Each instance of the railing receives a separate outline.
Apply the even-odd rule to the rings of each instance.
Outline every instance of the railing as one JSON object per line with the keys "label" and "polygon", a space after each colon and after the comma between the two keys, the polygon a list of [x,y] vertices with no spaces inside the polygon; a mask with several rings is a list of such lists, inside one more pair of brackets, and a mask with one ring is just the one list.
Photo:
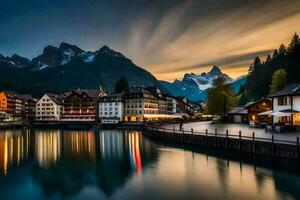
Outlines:
{"label": "railing", "polygon": [[255,132],[252,133],[252,136],[248,136],[242,135],[242,131],[239,131],[238,135],[234,134],[229,134],[229,132],[226,128],[226,133],[218,133],[218,131],[216,128],[214,133],[210,133],[206,128],[205,132],[195,131],[192,129],[188,130],[184,130],[184,127],[180,130],[176,130],[174,126],[173,129],[163,127],[147,125],[144,127],[148,130],[164,133],[184,134],[199,135],[205,136],[208,137],[218,137],[230,139],[249,140],[256,142],[256,141],[267,142],[274,144],[288,144],[292,145],[299,146],[299,136],[298,138],[297,136],[295,141],[288,140],[276,139],[274,135],[272,133],[271,138],[256,137]]}

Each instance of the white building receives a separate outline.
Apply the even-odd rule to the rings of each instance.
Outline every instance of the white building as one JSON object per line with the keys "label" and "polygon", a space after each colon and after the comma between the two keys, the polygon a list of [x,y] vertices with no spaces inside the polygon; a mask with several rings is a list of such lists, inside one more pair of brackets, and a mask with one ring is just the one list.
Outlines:
{"label": "white building", "polygon": [[61,97],[58,95],[51,93],[46,93],[40,98],[36,104],[36,120],[47,121],[53,121],[60,120],[64,112],[63,102]]}
{"label": "white building", "polygon": [[115,124],[123,121],[124,115],[124,109],[123,94],[111,94],[106,96],[100,97],[98,101],[99,105],[98,115],[101,120],[101,123],[106,124]]}
{"label": "white building", "polygon": [[292,84],[280,90],[274,94],[270,95],[273,101],[273,112],[272,114],[273,118],[273,122],[274,124],[278,123],[282,124],[300,126],[300,83],[296,84]]}

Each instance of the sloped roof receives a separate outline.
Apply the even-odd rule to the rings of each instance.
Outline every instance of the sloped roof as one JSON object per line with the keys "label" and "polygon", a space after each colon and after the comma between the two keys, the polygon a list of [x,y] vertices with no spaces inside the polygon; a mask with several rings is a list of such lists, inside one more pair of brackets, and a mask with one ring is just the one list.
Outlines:
{"label": "sloped roof", "polygon": [[56,103],[56,104],[61,105],[63,104],[63,101],[61,96],[53,93],[48,93],[44,94],[47,95],[50,99]]}
{"label": "sloped roof", "polygon": [[22,94],[17,96],[24,101],[26,101],[34,98],[29,94]]}
{"label": "sloped roof", "polygon": [[231,111],[230,110],[229,114],[248,114],[248,112],[245,108],[244,106],[236,106],[234,107],[233,107]]}
{"label": "sloped roof", "polygon": [[63,94],[63,98],[65,98],[69,96],[73,93],[75,93],[79,95],[81,95],[85,94],[92,98],[97,98],[101,92],[100,90],[92,89],[78,89],[74,90],[70,91],[72,92],[68,92]]}
{"label": "sloped roof", "polygon": [[250,102],[248,103],[244,106],[246,109],[253,105],[254,105],[263,101],[269,101],[271,103],[272,100],[270,98],[262,97],[262,98],[254,102]]}
{"label": "sloped roof", "polygon": [[19,94],[17,92],[13,91],[3,91],[4,94],[8,97],[15,98],[19,98]]}
{"label": "sloped roof", "polygon": [[300,95],[300,83],[295,83],[297,84],[291,84],[274,93],[274,94],[269,95],[269,97],[274,97],[287,96],[291,96]]}

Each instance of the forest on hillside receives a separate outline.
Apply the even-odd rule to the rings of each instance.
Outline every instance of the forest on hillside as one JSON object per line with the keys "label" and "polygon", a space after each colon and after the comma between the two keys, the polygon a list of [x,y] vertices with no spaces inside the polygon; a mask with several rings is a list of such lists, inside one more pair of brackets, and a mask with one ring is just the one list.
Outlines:
{"label": "forest on hillside", "polygon": [[292,39],[287,47],[282,43],[279,48],[274,51],[273,55],[268,55],[265,61],[262,61],[259,56],[255,58],[254,61],[249,68],[246,85],[240,90],[240,104],[244,104],[249,101],[254,101],[266,96],[270,95],[270,86],[272,81],[272,77],[275,71],[282,69],[286,71],[287,75],[287,84],[294,83],[300,83],[300,41],[299,37],[296,32]]}

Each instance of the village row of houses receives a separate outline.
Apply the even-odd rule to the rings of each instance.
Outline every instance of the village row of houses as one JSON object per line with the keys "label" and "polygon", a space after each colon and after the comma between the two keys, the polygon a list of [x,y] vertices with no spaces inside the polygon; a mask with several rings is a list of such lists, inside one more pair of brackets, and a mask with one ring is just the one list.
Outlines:
{"label": "village row of houses", "polygon": [[[78,121],[85,122],[95,122],[98,118],[103,123],[118,123],[123,121],[128,122],[140,122],[150,120],[171,119],[180,118],[184,115],[188,115],[198,109],[196,105],[191,105],[186,98],[180,97],[174,97],[167,94],[163,94],[157,87],[134,87],[131,92],[114,94],[107,94],[100,86],[100,89],[76,89],[62,94],[46,93],[40,98],[36,99],[29,95],[21,95],[14,92],[6,91],[0,92],[0,121],[51,121],[74,122]],[[198,108],[201,110],[201,106]]]}
{"label": "village row of houses", "polygon": [[249,123],[250,126],[255,127],[266,127],[269,125],[275,125],[279,131],[287,127],[300,127],[300,84],[290,84],[277,92],[261,99],[255,102],[251,102],[243,106],[237,106],[232,109],[228,114],[230,121],[237,123]]}

